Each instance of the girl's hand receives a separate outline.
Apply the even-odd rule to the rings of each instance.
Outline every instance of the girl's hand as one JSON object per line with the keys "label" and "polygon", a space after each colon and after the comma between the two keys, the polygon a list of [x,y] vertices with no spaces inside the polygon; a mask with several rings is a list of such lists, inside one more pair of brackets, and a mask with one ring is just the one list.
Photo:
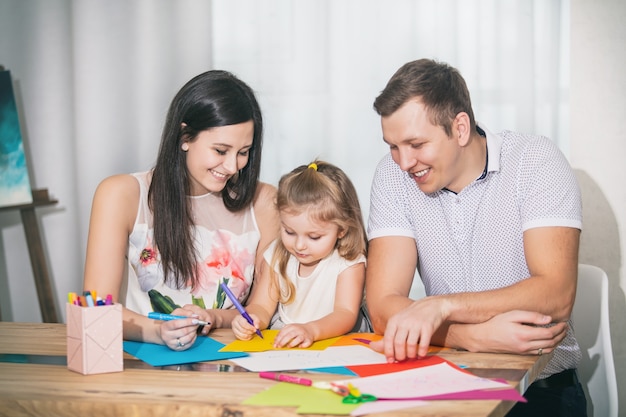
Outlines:
{"label": "girl's hand", "polygon": [[241,315],[237,315],[232,321],[231,327],[236,337],[240,340],[250,340],[256,333],[257,328],[259,325],[259,318],[254,314],[249,314],[253,321],[254,326],[249,324],[247,320]]}
{"label": "girl's hand", "polygon": [[313,335],[305,324],[288,324],[280,330],[274,341],[274,348],[280,348],[285,347],[292,348],[297,347],[306,348],[312,345],[315,340]]}

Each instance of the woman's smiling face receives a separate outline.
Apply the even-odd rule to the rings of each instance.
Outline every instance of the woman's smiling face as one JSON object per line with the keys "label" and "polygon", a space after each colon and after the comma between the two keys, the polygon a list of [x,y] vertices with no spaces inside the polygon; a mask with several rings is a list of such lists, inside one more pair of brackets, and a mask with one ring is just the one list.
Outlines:
{"label": "woman's smiling face", "polygon": [[252,120],[239,124],[216,127],[209,129],[200,132],[193,141],[185,142],[182,146],[186,153],[186,162],[191,182],[190,187],[191,195],[201,195],[211,192],[221,192],[230,178],[246,165],[249,159],[249,153],[253,143],[254,125]]}

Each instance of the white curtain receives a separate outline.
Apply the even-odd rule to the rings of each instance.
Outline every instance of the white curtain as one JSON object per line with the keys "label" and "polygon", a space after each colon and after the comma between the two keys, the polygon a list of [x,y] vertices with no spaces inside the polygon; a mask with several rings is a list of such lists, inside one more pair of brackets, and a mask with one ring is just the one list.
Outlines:
{"label": "white curtain", "polygon": [[[96,186],[106,176],[149,169],[155,159],[167,105],[177,90],[191,77],[212,67],[233,71],[257,92],[266,122],[262,180],[276,184],[280,175],[317,157],[339,165],[351,176],[359,193],[365,215],[369,209],[369,187],[375,165],[386,151],[381,139],[379,119],[372,109],[373,100],[396,69],[408,61],[426,56],[450,63],[463,73],[471,90],[477,119],[495,130],[508,129],[547,134],[568,154],[569,4],[567,0],[50,0],[0,0],[0,64],[11,70],[17,96],[33,188],[47,188],[60,203],[54,208],[38,209],[50,272],[59,304],[59,316],[68,291],[80,290],[91,200]],[[41,321],[19,213],[0,213],[0,302],[3,320]]]}

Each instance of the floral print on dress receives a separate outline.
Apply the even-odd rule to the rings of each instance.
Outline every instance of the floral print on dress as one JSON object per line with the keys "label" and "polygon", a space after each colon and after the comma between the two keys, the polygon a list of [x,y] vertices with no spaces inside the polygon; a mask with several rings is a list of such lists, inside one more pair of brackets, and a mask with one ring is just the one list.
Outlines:
{"label": "floral print on dress", "polygon": [[152,171],[133,174],[140,186],[140,194],[139,205],[133,228],[129,236],[127,258],[128,272],[120,294],[120,299],[127,308],[145,315],[154,310],[148,292],[157,292],[176,305],[194,304],[203,308],[232,308],[230,300],[221,293],[219,284],[223,281],[228,281],[228,285],[241,302],[245,301],[252,285],[257,248],[261,236],[257,225],[252,205],[234,214],[225,207],[221,194],[207,193],[206,195],[190,197],[191,208],[196,223],[193,227],[194,250],[197,261],[198,275],[200,282],[194,289],[188,286],[179,289],[171,282],[165,282],[163,272],[160,253],[154,242],[153,227],[153,217],[148,202],[149,189]]}
{"label": "floral print on dress", "polygon": [[141,253],[139,257],[139,260],[143,266],[146,266],[151,264],[157,262],[157,257],[158,255],[155,249],[149,246],[145,248],[144,248]]}
{"label": "floral print on dress", "polygon": [[[147,292],[159,284],[163,276],[160,259],[160,254],[153,245],[153,229],[143,228],[146,230],[139,230],[138,236],[145,236],[141,240],[143,244],[136,246],[131,243],[128,254],[131,265],[135,271],[140,286],[142,291]],[[134,237],[131,234],[131,239]]]}
{"label": "floral print on dress", "polygon": [[[231,302],[221,293],[219,285],[222,281],[226,281],[234,294],[241,300],[246,298],[250,289],[249,281],[253,274],[255,256],[253,251],[241,243],[241,237],[224,230],[211,231],[197,226],[195,230],[195,238],[198,245],[200,260],[197,265],[198,284],[195,288],[191,288],[191,281],[187,283],[187,299],[184,303],[194,304],[204,308],[222,308]],[[164,294],[169,292],[173,297],[175,293],[180,293],[174,283],[163,283],[163,276],[159,253],[153,244],[153,229],[145,230],[145,244],[135,248],[131,247],[129,255],[142,291],[147,292],[156,288]]]}
{"label": "floral print on dress", "polygon": [[192,290],[192,295],[196,297],[207,294],[212,294],[214,298],[211,308],[222,308],[226,298],[220,295],[219,285],[224,279],[237,298],[241,299],[246,297],[250,286],[246,281],[246,276],[252,273],[254,266],[254,254],[244,247],[232,243],[232,234],[226,231],[216,230],[214,234],[214,238],[209,251],[206,256],[198,265],[198,286]]}

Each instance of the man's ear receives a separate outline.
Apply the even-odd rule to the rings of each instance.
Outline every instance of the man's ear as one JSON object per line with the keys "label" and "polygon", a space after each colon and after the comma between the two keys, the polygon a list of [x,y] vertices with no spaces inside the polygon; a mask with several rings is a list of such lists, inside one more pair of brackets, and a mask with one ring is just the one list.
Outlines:
{"label": "man's ear", "polygon": [[464,112],[459,112],[453,121],[452,132],[453,137],[457,140],[460,146],[466,146],[469,142],[471,135],[471,129],[470,120],[468,114]]}

